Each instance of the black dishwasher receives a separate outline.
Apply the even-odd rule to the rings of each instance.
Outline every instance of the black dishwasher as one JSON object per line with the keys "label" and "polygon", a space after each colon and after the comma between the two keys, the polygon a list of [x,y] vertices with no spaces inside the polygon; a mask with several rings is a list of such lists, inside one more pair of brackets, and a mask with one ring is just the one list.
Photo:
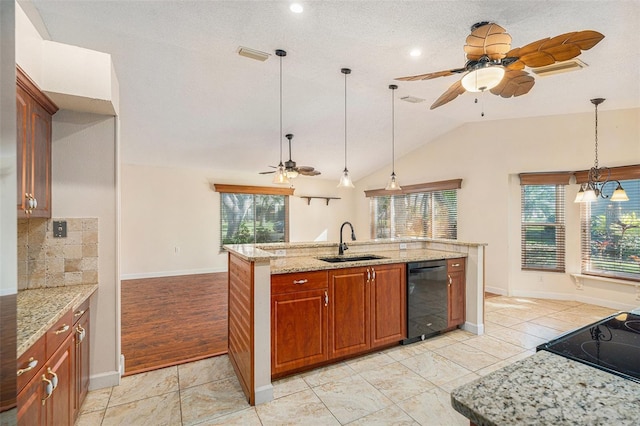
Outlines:
{"label": "black dishwasher", "polygon": [[447,328],[448,322],[448,299],[447,264],[446,260],[435,260],[433,261],[416,262],[407,264],[407,339],[403,340],[402,344],[412,343],[438,333]]}

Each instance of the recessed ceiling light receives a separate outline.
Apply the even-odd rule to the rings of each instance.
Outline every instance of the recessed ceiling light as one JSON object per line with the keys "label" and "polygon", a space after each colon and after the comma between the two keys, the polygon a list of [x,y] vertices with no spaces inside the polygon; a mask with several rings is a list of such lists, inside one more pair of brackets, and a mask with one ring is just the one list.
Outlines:
{"label": "recessed ceiling light", "polygon": [[302,5],[298,3],[292,3],[290,6],[290,10],[295,13],[302,13],[303,11],[304,10]]}
{"label": "recessed ceiling light", "polygon": [[417,57],[421,55],[422,53],[420,49],[415,48],[410,51],[410,56],[415,57]]}

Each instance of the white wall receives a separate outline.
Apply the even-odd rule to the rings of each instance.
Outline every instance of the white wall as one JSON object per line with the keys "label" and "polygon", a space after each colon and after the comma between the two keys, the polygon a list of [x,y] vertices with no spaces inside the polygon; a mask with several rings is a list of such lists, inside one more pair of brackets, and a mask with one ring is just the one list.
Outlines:
{"label": "white wall", "polygon": [[[569,185],[567,189],[567,274],[520,271],[520,188],[517,174],[523,172],[584,170],[592,167],[594,159],[594,113],[470,123],[440,137],[396,161],[396,172],[402,185],[458,178],[464,179],[458,194],[458,239],[462,241],[484,242],[489,244],[486,250],[486,285],[488,289],[505,294],[580,299],[596,303],[605,299],[614,305],[640,304],[629,299],[629,293],[635,293],[633,287],[623,286],[594,284],[579,292],[575,288],[569,273],[579,273],[579,208],[572,201],[578,189],[578,185]],[[601,166],[617,166],[640,163],[640,109],[607,111],[605,103],[599,110],[599,161]],[[384,187],[389,171],[385,170],[367,177],[358,182],[359,188],[370,189]],[[363,197],[356,200],[357,226],[363,228],[368,225],[368,200]]]}
{"label": "white wall", "polygon": [[[220,253],[220,194],[213,191],[212,183],[265,186],[271,186],[271,176],[252,176],[219,170],[157,167],[127,164],[122,166],[122,242],[122,257],[121,270],[123,279],[226,271],[227,265],[226,253]],[[321,239],[338,242],[340,225],[343,221],[354,220],[352,205],[355,192],[336,189],[338,174],[335,181],[312,177],[299,177],[294,180],[295,195],[338,196],[341,200],[331,200],[327,207],[325,200],[313,199],[307,206],[307,200],[294,196],[290,198],[290,241],[307,241]],[[368,228],[356,229],[357,237],[368,240]]]}
{"label": "white wall", "polygon": [[97,388],[114,385],[119,382],[120,326],[117,245],[117,227],[116,206],[117,200],[116,173],[117,159],[115,117],[61,110],[53,116],[52,135],[52,217],[89,218],[94,217],[99,219],[99,288],[91,305],[91,388]]}

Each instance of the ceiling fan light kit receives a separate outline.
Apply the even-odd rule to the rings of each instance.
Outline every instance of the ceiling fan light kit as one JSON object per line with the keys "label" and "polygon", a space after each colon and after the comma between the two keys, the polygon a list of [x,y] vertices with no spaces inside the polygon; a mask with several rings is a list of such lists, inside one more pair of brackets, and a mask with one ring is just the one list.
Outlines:
{"label": "ceiling fan light kit", "polygon": [[344,169],[340,178],[339,183],[337,186],[339,188],[355,188],[351,180],[347,166],[347,75],[351,73],[351,69],[347,68],[342,68],[340,73],[343,73],[345,77],[344,88],[345,86],[345,123],[344,127],[345,131],[345,149],[344,147],[345,164]]}
{"label": "ceiling fan light kit", "polygon": [[397,191],[402,190],[397,180],[395,172],[395,98],[394,93],[398,86],[396,85],[389,85],[389,89],[391,89],[392,97],[392,147],[392,172],[388,182],[385,189],[389,191]]}
{"label": "ceiling fan light kit", "polygon": [[471,26],[471,32],[467,38],[464,50],[466,54],[467,62],[464,67],[399,78],[395,80],[408,81],[426,80],[464,73],[463,77],[450,86],[429,108],[434,109],[450,102],[465,92],[482,92],[487,91],[505,98],[521,96],[528,93],[535,84],[534,77],[523,69],[528,66],[535,74],[537,69],[572,59],[599,43],[604,37],[600,32],[588,30],[567,33],[551,38],[547,38],[536,41],[519,48],[511,48],[511,36],[499,25],[489,22],[480,22]]}
{"label": "ceiling fan light kit", "polygon": [[[604,102],[605,98],[595,98],[590,100],[595,107],[595,157],[594,166],[588,171],[588,182],[581,185],[574,201],[576,203],[587,203],[597,201],[599,197],[605,199],[610,198],[611,201],[620,202],[629,200],[628,196],[618,180],[610,180],[611,174],[611,170],[607,167],[599,167],[598,160],[598,114],[597,116],[598,105]],[[605,195],[603,191],[605,186],[611,182],[616,182],[617,186],[611,196]]]}

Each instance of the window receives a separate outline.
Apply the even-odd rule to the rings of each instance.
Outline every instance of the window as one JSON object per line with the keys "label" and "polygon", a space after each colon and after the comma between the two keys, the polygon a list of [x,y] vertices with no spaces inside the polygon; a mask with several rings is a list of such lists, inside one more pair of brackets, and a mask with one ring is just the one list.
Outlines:
{"label": "window", "polygon": [[457,190],[461,184],[461,180],[455,180],[426,184],[403,186],[402,191],[391,191],[379,190],[365,191],[366,195],[371,198],[370,202],[371,224],[371,238],[424,237],[442,239],[457,239]]}
{"label": "window", "polygon": [[288,195],[294,193],[292,189],[261,187],[253,187],[215,184],[216,191],[220,192],[220,235],[221,246],[225,244],[243,244],[281,242],[288,242],[289,238],[288,225]]}
{"label": "window", "polygon": [[[640,179],[619,180],[629,196],[629,201],[623,202],[612,202],[607,199],[600,198],[593,203],[581,203],[581,273],[627,279],[640,280]],[[605,185],[605,194],[610,195],[615,187],[615,183]]]}

